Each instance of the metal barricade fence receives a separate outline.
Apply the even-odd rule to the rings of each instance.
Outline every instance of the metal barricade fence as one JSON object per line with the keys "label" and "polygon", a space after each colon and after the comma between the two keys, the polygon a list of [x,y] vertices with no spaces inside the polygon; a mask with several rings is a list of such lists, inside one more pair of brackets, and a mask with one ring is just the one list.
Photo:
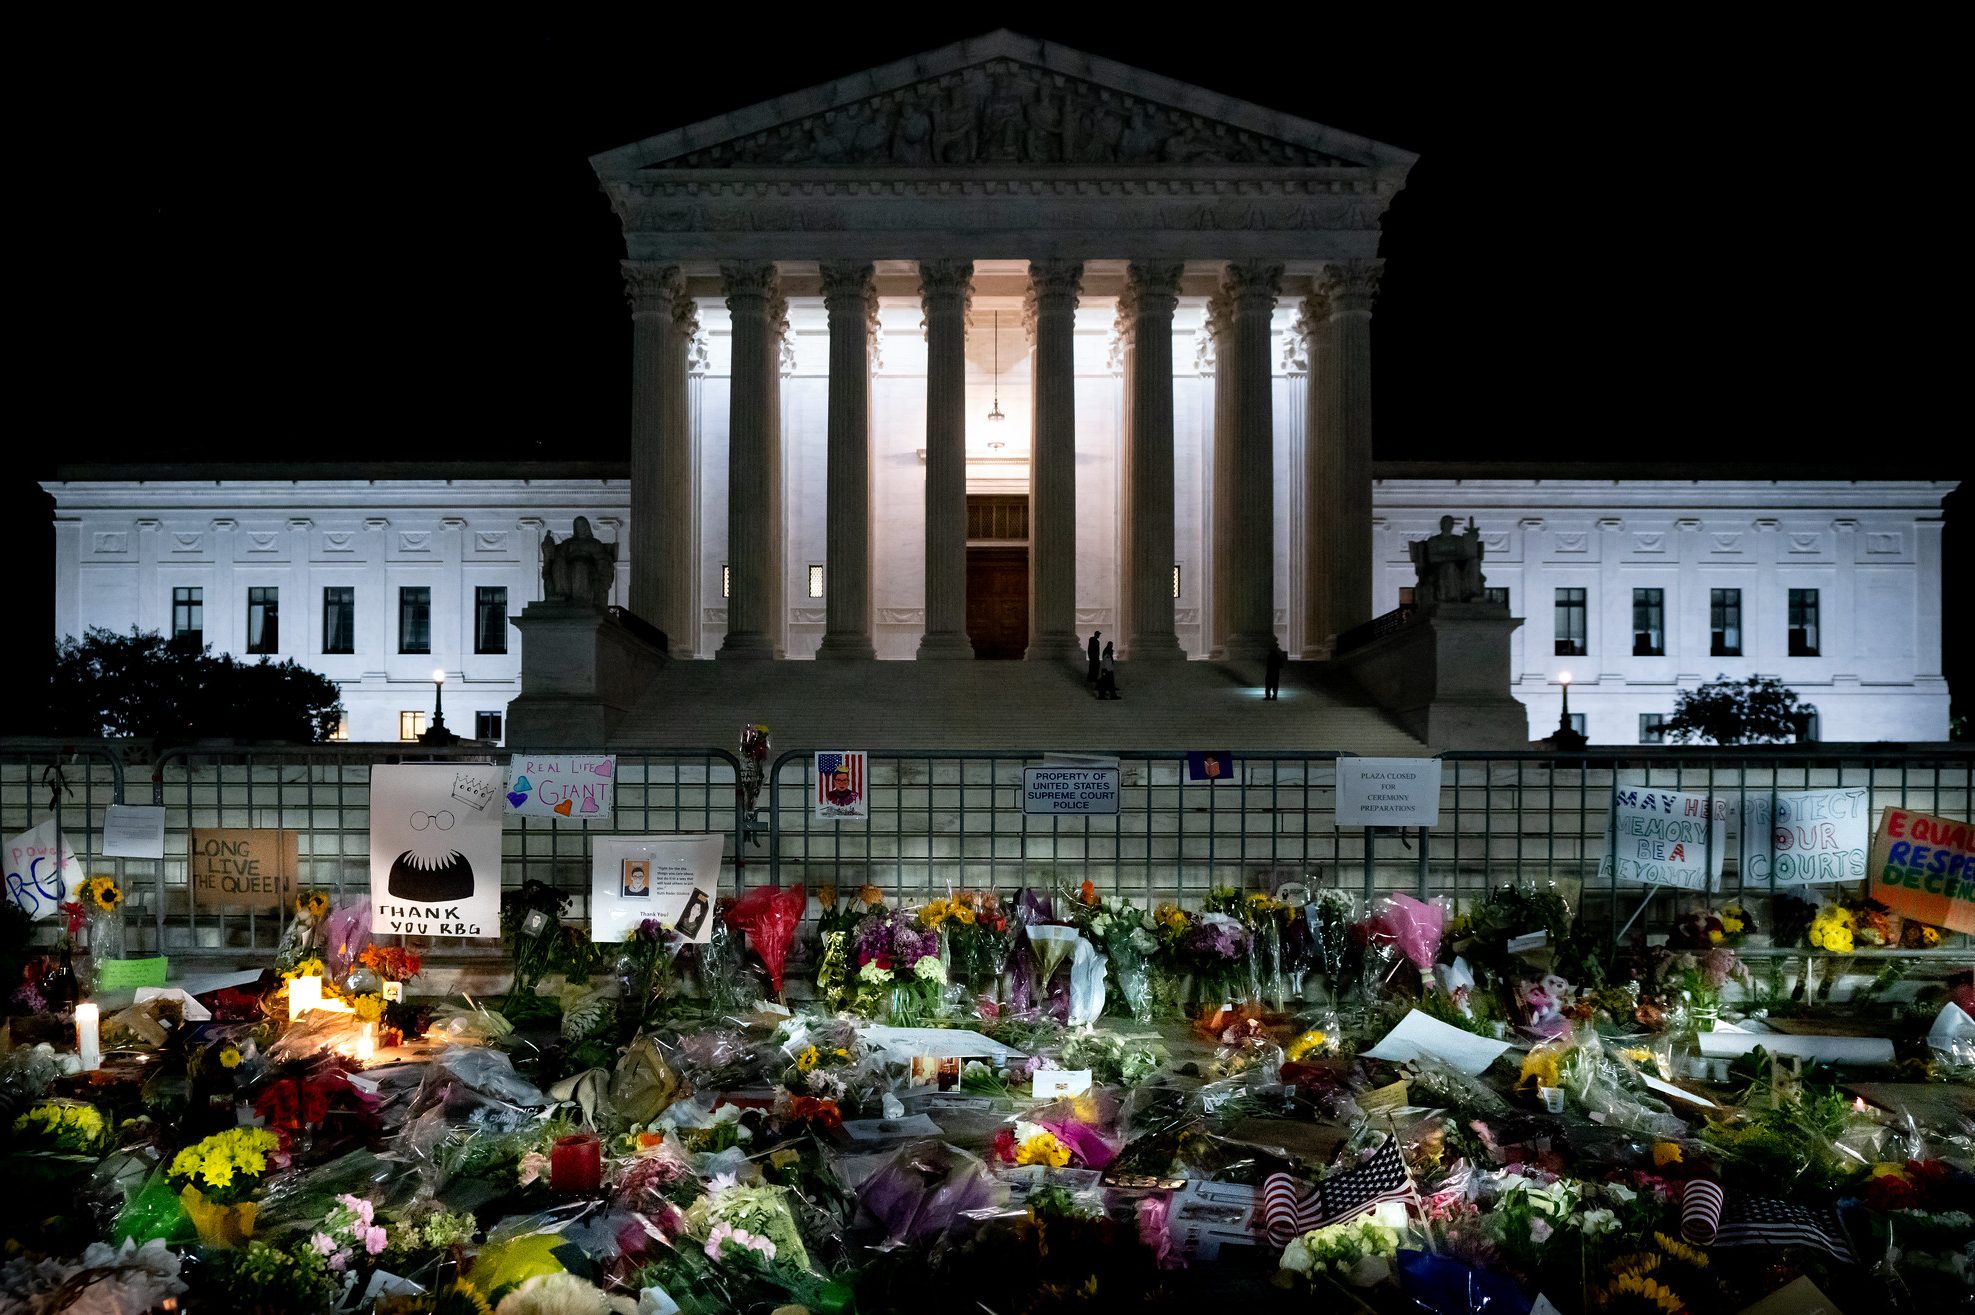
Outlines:
{"label": "metal barricade fence", "polygon": [[[1556,882],[1613,935],[1639,913],[1656,927],[1711,897],[1744,893],[1731,822],[1719,891],[1661,894],[1597,877],[1615,784],[1712,794],[1739,817],[1748,795],[1775,790],[1864,787],[1874,816],[1890,804],[1969,820],[1975,757],[1969,751],[1825,747],[1802,750],[1648,748],[1581,753],[1449,753],[1442,756],[1440,824],[1426,831],[1337,827],[1335,752],[1233,753],[1233,771],[1216,783],[1188,783],[1185,752],[1119,753],[1119,811],[1101,816],[1035,816],[1022,810],[1022,768],[1045,765],[1054,755],[1031,752],[869,751],[867,818],[818,821],[811,752],[791,749],[771,763],[754,818],[737,808],[738,759],[715,747],[618,752],[615,808],[610,822],[513,819],[503,828],[504,885],[540,879],[571,898],[571,916],[587,917],[591,834],[719,833],[725,837],[722,885],[731,891],[760,869],[777,883],[873,884],[904,905],[953,889],[1093,884],[1147,905],[1173,899],[1192,907],[1214,885],[1254,890],[1290,878],[1365,894],[1389,890],[1448,898],[1458,911],[1498,884]],[[150,765],[150,791],[116,744],[0,743],[0,837],[12,838],[51,817],[89,871],[114,871],[127,893],[131,953],[217,954],[274,947],[286,916],[202,905],[187,879],[191,830],[254,827],[297,831],[301,885],[350,896],[369,887],[369,769],[374,762],[503,761],[522,750],[436,752],[417,745],[338,745],[172,750]],[[104,809],[112,802],[153,802],[166,808],[166,859],[97,859]],[[492,942],[433,943],[435,956],[469,958],[494,952]],[[1953,937],[1944,953],[1966,954],[1966,942]],[[1774,893],[1765,881],[1745,893]]]}
{"label": "metal barricade fence", "polygon": [[8,844],[4,867],[6,895],[36,919],[51,918],[62,897],[61,888],[49,878],[57,863],[56,854],[33,852],[15,842],[44,821],[51,822],[56,836],[64,838],[84,872],[109,870],[122,877],[121,860],[98,861],[95,867],[88,866],[100,847],[101,826],[107,806],[123,800],[126,770],[120,748],[111,744],[15,739],[0,750],[0,840]]}

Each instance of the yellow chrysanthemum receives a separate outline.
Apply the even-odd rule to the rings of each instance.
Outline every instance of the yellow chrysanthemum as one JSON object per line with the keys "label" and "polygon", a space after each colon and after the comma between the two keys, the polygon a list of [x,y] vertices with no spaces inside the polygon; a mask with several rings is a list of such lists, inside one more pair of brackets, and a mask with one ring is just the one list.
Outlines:
{"label": "yellow chrysanthemum", "polygon": [[1070,1158],[1070,1150],[1052,1134],[1044,1130],[1037,1133],[1019,1145],[1016,1152],[1016,1164],[1021,1165],[1043,1164],[1053,1168],[1066,1167]]}
{"label": "yellow chrysanthemum", "polygon": [[229,1045],[221,1048],[218,1055],[218,1060],[222,1068],[230,1070],[237,1068],[242,1061],[241,1053],[237,1047]]}
{"label": "yellow chrysanthemum", "polygon": [[1560,1053],[1556,1048],[1549,1046],[1540,1046],[1529,1053],[1523,1061],[1519,1076],[1518,1085],[1530,1085],[1553,1088],[1560,1085]]}
{"label": "yellow chrysanthemum", "polygon": [[1660,1141],[1653,1146],[1653,1160],[1656,1168],[1663,1168],[1670,1164],[1678,1164],[1684,1160],[1684,1152],[1676,1142]]}
{"label": "yellow chrysanthemum", "polygon": [[1292,1062],[1299,1061],[1311,1054],[1321,1052],[1328,1045],[1328,1036],[1322,1029],[1310,1029],[1292,1041],[1286,1052],[1286,1058]]}

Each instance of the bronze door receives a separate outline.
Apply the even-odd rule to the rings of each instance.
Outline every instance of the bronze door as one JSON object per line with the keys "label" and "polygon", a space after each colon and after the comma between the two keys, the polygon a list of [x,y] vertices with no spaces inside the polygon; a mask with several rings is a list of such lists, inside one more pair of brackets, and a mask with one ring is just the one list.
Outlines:
{"label": "bronze door", "polygon": [[978,659],[1020,659],[1027,649],[1029,634],[1028,548],[1012,546],[967,548],[967,630]]}

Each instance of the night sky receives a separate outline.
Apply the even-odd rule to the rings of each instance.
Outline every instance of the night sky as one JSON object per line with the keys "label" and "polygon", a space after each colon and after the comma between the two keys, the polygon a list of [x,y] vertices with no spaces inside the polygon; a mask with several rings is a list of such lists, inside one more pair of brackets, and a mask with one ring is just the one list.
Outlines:
{"label": "night sky", "polygon": [[1664,464],[1668,472],[1755,461],[1779,474],[1833,461],[1870,474],[1960,475],[1966,421],[1942,422],[1929,403],[1967,336],[1934,320],[1966,303],[1935,282],[1961,278],[1959,228],[1929,214],[1964,149],[1930,140],[1957,120],[1943,34],[1853,28],[1766,30],[1440,18],[1420,9],[1373,28],[1310,5],[1223,10],[1241,32],[1215,43],[1213,10],[1070,22],[1012,7],[956,22],[855,27],[875,10],[819,6],[844,24],[708,6],[745,27],[651,5],[639,21],[586,27],[547,21],[470,29],[255,28],[101,22],[15,47],[16,307],[14,459],[4,487],[31,608],[46,607],[45,534],[30,481],[68,462],[366,459],[621,459],[627,454],[629,330],[617,270],[619,231],[586,161],[593,152],[1004,25],[1417,151],[1422,158],[1385,222],[1385,287],[1373,326],[1378,456]]}

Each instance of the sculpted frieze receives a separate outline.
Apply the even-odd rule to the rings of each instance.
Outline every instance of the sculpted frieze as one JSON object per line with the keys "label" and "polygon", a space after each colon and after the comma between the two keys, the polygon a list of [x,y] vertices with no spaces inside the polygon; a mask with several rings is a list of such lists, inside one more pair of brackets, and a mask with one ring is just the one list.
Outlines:
{"label": "sculpted frieze", "polygon": [[779,166],[890,166],[903,168],[992,164],[1233,164],[1316,167],[1343,165],[1349,161],[1077,79],[1006,59],[996,60],[679,156],[654,167],[662,169]]}

